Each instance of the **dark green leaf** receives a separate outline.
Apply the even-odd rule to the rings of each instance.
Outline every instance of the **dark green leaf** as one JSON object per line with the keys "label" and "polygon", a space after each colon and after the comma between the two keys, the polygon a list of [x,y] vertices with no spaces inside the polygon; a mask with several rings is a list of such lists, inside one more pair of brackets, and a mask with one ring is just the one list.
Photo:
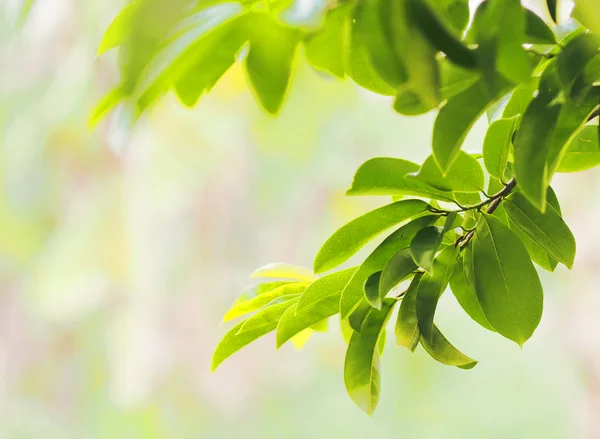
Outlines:
{"label": "dark green leaf", "polygon": [[417,316],[417,298],[418,286],[423,274],[419,273],[414,276],[402,300],[399,310],[395,327],[396,343],[400,346],[406,347],[412,351],[414,351],[419,343],[420,333]]}
{"label": "dark green leaf", "polygon": [[423,228],[432,224],[440,217],[437,215],[428,215],[413,220],[400,228],[388,236],[365,260],[357,270],[352,278],[343,291],[340,303],[340,310],[343,318],[347,318],[357,306],[363,297],[363,286],[367,278],[372,274],[383,269],[390,259],[400,250],[408,247],[412,239],[417,232]]}
{"label": "dark green leaf", "polygon": [[600,148],[598,132],[598,126],[593,125],[583,127],[583,128],[568,145],[567,149],[561,159],[556,172],[577,172],[589,169],[594,167],[600,165]]}
{"label": "dark green leaf", "polygon": [[442,250],[435,260],[432,275],[426,272],[419,283],[417,298],[417,314],[421,336],[431,345],[434,341],[434,332],[433,328],[435,311],[440,297],[446,288],[452,274],[458,253],[458,247],[450,246]]}
{"label": "dark green leaf", "polygon": [[351,187],[347,190],[346,195],[352,196],[363,195],[408,195],[417,196],[445,201],[453,201],[453,193],[441,191],[419,181],[414,179],[404,178],[407,174],[419,171],[419,165],[409,161],[394,158],[378,157],[369,160],[362,164],[355,174]]}
{"label": "dark green leaf", "polygon": [[382,273],[383,272],[379,271],[369,276],[364,285],[364,294],[365,298],[370,305],[374,308],[381,309],[382,300],[385,296],[385,293],[381,298],[379,291],[379,284]]}
{"label": "dark green leaf", "polygon": [[326,275],[318,279],[308,286],[299,299],[297,307],[298,311],[302,310],[325,297],[337,292],[341,292],[357,270],[357,267],[353,267]]}
{"label": "dark green leaf", "polygon": [[278,112],[288,89],[292,66],[301,34],[299,30],[284,26],[267,14],[261,14],[257,13],[252,20],[248,21],[250,48],[245,64],[249,79],[262,105],[269,113],[274,114]]}
{"label": "dark green leaf", "polygon": [[363,292],[363,297],[360,299],[355,308],[348,317],[348,320],[351,328],[356,332],[360,333],[363,324],[367,315],[374,308],[365,300]]}
{"label": "dark green leaf", "polygon": [[322,27],[314,33],[309,35],[304,41],[306,57],[313,66],[341,78],[345,77],[345,68],[344,57],[349,41],[350,13],[353,6],[349,3],[330,10],[326,15]]}
{"label": "dark green leaf", "polygon": [[[487,329],[495,332],[494,328],[490,324],[484,314],[478,299],[474,284],[473,274],[472,244],[470,243],[464,248],[463,257],[459,257],[455,266],[450,282],[450,288],[460,305],[471,318]],[[469,282],[467,279],[467,273],[469,273]]]}
{"label": "dark green leaf", "polygon": [[443,235],[442,228],[430,226],[423,229],[417,233],[411,242],[410,247],[410,252],[416,264],[431,273],[433,270],[433,261],[442,241]]}
{"label": "dark green leaf", "polygon": [[417,266],[413,260],[411,250],[407,248],[401,250],[392,257],[386,265],[381,274],[377,288],[379,293],[378,297],[379,301],[374,304],[371,300],[370,302],[374,307],[379,307],[381,302],[392,288],[409,277],[417,268]]}
{"label": "dark green leaf", "polygon": [[518,226],[508,217],[508,224],[510,228],[521,241],[525,247],[532,261],[547,271],[552,272],[557,268],[558,261],[554,259],[535,241],[531,238]]}
{"label": "dark green leaf", "polygon": [[597,54],[600,47],[600,37],[590,33],[586,33],[576,37],[572,40],[562,49],[557,58],[557,69],[559,77],[563,86],[569,90],[578,75],[582,72],[589,61]]}
{"label": "dark green leaf", "polygon": [[342,227],[329,238],[322,247],[315,258],[314,269],[316,273],[327,271],[343,263],[356,253],[368,242],[376,236],[393,226],[427,210],[429,205],[421,200],[402,200],[374,210],[350,222]]}
{"label": "dark green leaf", "polygon": [[[253,341],[275,329],[280,319],[290,306],[294,305],[296,301],[289,301],[268,307],[260,312],[263,325],[256,325],[253,329],[244,332],[240,332],[243,326],[248,320],[243,321],[234,326],[223,338],[215,349],[212,360],[212,369],[213,371],[228,357]],[[260,314],[257,313],[253,318]]]}
{"label": "dark green leaf", "polygon": [[352,335],[346,354],[344,372],[344,382],[349,395],[358,406],[368,414],[372,414],[378,403],[380,391],[380,356],[377,348],[378,342],[395,303],[395,299],[385,299],[381,310],[372,309],[367,316],[363,325],[361,334],[356,332]]}
{"label": "dark green leaf", "polygon": [[464,369],[472,369],[478,362],[467,356],[454,347],[444,336],[439,330],[436,325],[433,325],[432,334],[432,339],[428,340],[422,336],[420,339],[421,344],[431,357],[442,364],[458,367]]}
{"label": "dark green leaf", "polygon": [[543,20],[539,16],[529,9],[525,9],[526,26],[525,33],[525,42],[529,44],[543,44],[552,45],[556,44],[556,38],[553,32]]}
{"label": "dark green leaf", "polygon": [[552,19],[555,23],[558,23],[557,16],[557,0],[546,0],[546,4],[549,12]]}
{"label": "dark green leaf", "polygon": [[547,206],[543,214],[531,204],[527,200],[524,196],[519,193],[515,193],[505,200],[504,206],[511,220],[555,259],[567,266],[568,268],[572,268],[575,255],[575,240],[570,230],[560,216],[551,206]]}
{"label": "dark green leaf", "polygon": [[426,104],[422,101],[420,96],[411,89],[404,87],[398,93],[394,102],[394,109],[399,113],[403,115],[412,116],[420,115],[431,111],[434,107]]}
{"label": "dark green leaf", "polygon": [[473,241],[474,283],[481,307],[490,324],[503,336],[521,345],[530,338],[540,321],[543,307],[543,296],[542,287],[537,273],[524,246],[509,228],[494,216],[483,214],[483,219],[479,224]]}
{"label": "dark green leaf", "polygon": [[509,119],[501,119],[497,120],[490,125],[486,134],[483,145],[483,154],[484,164],[490,175],[499,179],[503,179],[510,150],[511,142],[517,120],[516,116]]}
{"label": "dark green leaf", "polygon": [[433,156],[429,156],[422,165],[418,172],[406,175],[406,179],[415,179],[435,188],[442,191],[473,192],[478,192],[482,190],[484,186],[484,175],[481,166],[477,160],[470,155],[460,150],[457,156],[444,175],[438,166]]}

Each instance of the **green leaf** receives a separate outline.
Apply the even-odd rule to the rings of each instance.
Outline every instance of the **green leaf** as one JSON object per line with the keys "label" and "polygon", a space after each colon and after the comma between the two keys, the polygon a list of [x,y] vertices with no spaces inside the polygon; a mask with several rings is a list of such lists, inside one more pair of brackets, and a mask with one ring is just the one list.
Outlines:
{"label": "green leaf", "polygon": [[[255,311],[260,309],[274,300],[284,296],[295,295],[299,296],[307,287],[309,283],[295,283],[271,282],[270,283],[260,284],[250,288],[244,292],[235,302],[223,318],[224,322],[234,319],[238,317]],[[254,297],[250,296],[254,293]]]}
{"label": "green leaf", "polygon": [[525,42],[529,44],[541,44],[552,45],[556,44],[556,37],[548,25],[539,16],[529,9],[525,9],[526,28],[525,31]]}
{"label": "green leaf", "polygon": [[307,307],[327,296],[334,293],[341,292],[355,273],[358,267],[352,267],[347,269],[332,273],[324,276],[318,279],[308,286],[300,298],[297,307],[298,311],[302,310]]}
{"label": "green leaf", "polygon": [[561,51],[557,57],[557,71],[562,84],[565,88],[570,89],[578,75],[582,72],[590,60],[597,54],[600,47],[600,37],[590,33],[586,33],[578,36],[569,42]]}
{"label": "green leaf", "polygon": [[422,200],[402,200],[374,210],[350,222],[342,227],[329,238],[318,252],[314,264],[314,272],[319,273],[332,269],[346,261],[372,239],[389,228],[425,211],[430,206]]}
{"label": "green leaf", "polygon": [[283,313],[271,309],[280,305],[286,305],[288,308],[297,303],[300,296],[297,294],[290,294],[273,300],[273,301],[266,305],[244,321],[238,332],[239,334],[246,332],[253,331],[262,327],[268,327],[272,328],[273,323],[276,326]]}
{"label": "green leaf", "polygon": [[600,34],[600,7],[596,0],[575,0],[575,7],[571,14],[572,17],[575,18],[585,26],[596,34]]}
{"label": "green leaf", "polygon": [[479,80],[481,76],[479,72],[462,68],[455,65],[444,58],[439,60],[441,81],[440,94],[443,99],[448,99],[463,91],[468,88]]}
{"label": "green leaf", "polygon": [[483,220],[479,223],[473,242],[474,279],[477,295],[483,311],[490,324],[503,336],[514,341],[521,346],[530,338],[540,321],[543,307],[543,296],[542,287],[537,273],[524,246],[509,228],[493,216],[483,213]]}
{"label": "green leaf", "polygon": [[307,328],[313,328],[313,326],[338,313],[339,313],[339,301],[341,292],[339,291],[322,297],[300,310],[297,309],[298,303],[287,309],[279,321],[276,333],[276,344],[277,348],[281,347],[284,343],[299,333]]}
{"label": "green leaf", "polygon": [[[408,14],[409,5],[413,0],[380,0],[380,14],[383,30],[397,57],[402,60],[407,76],[407,82],[405,86],[416,94],[425,107],[433,108],[441,102],[439,94],[439,72],[434,50],[415,26]],[[412,50],[405,50],[409,43]]]}
{"label": "green leaf", "polygon": [[457,156],[444,176],[432,156],[429,156],[422,165],[418,172],[406,175],[405,179],[415,179],[435,188],[442,191],[474,192],[478,192],[482,190],[484,186],[484,175],[481,166],[477,160],[469,154],[459,151]]}
{"label": "green leaf", "polygon": [[371,305],[377,308],[381,307],[381,302],[390,291],[398,284],[406,279],[418,268],[413,259],[410,248],[404,248],[396,253],[389,261],[382,272],[378,284],[378,296],[379,302],[374,303],[370,301]]}
{"label": "green leaf", "polygon": [[567,173],[570,172],[577,172],[589,169],[594,167],[600,165],[600,148],[598,132],[598,126],[590,125],[583,128],[570,142],[557,168],[557,172]]}
{"label": "green leaf", "polygon": [[348,321],[352,329],[356,332],[360,333],[363,324],[367,315],[373,308],[366,300],[364,297],[364,292],[362,297],[355,308],[348,317]]}
{"label": "green leaf", "polygon": [[98,56],[124,43],[130,36],[132,20],[134,16],[138,11],[141,2],[135,1],[124,7],[105,30],[97,51],[97,56]]}
{"label": "green leaf", "polygon": [[572,268],[575,255],[575,240],[570,230],[561,217],[551,206],[547,206],[543,214],[536,207],[529,203],[525,197],[519,193],[514,193],[504,201],[504,206],[511,220],[555,259],[567,266],[568,268]]}
{"label": "green leaf", "polygon": [[473,274],[473,258],[472,245],[470,242],[465,248],[463,256],[458,258],[452,275],[450,279],[450,288],[458,302],[465,311],[472,319],[485,328],[495,332],[495,330],[485,316],[479,302],[475,288]]}
{"label": "green leaf", "polygon": [[443,233],[441,227],[430,226],[423,229],[417,233],[411,242],[410,247],[410,252],[415,263],[430,273],[433,271],[433,261],[443,239]]}
{"label": "green leaf", "polygon": [[[214,371],[223,361],[236,352],[253,341],[274,330],[277,326],[279,320],[289,307],[295,304],[296,300],[291,300],[286,302],[273,305],[264,309],[247,320],[241,322],[234,326],[223,338],[217,346],[213,355],[212,362],[212,370]],[[250,319],[254,319],[258,324],[251,329],[242,332],[243,327]]]}
{"label": "green leaf", "polygon": [[510,150],[511,143],[517,120],[516,116],[509,119],[501,119],[497,120],[490,125],[486,134],[483,145],[483,157],[485,166],[490,175],[502,180],[504,176]]}
{"label": "green leaf", "polygon": [[377,347],[378,342],[396,301],[392,299],[386,299],[381,310],[372,309],[367,316],[363,325],[362,333],[355,332],[352,336],[346,354],[344,372],[344,381],[348,393],[357,406],[371,416],[378,403],[380,391],[380,357]]}
{"label": "green leaf", "polygon": [[450,246],[442,250],[435,260],[434,264],[433,273],[425,273],[419,284],[417,296],[417,314],[421,335],[430,345],[434,343],[434,332],[433,328],[435,311],[440,297],[446,288],[451,277],[458,254],[458,247]]}
{"label": "green leaf", "polygon": [[347,190],[346,195],[352,196],[365,195],[408,195],[434,199],[444,201],[452,201],[454,197],[452,193],[441,191],[417,180],[404,177],[408,174],[419,171],[419,165],[412,162],[401,159],[381,157],[377,157],[369,160],[362,164],[355,174],[351,187]]}
{"label": "green leaf", "polygon": [[122,100],[127,96],[127,92],[124,88],[123,85],[119,85],[106,94],[101,100],[95,107],[92,112],[89,119],[89,123],[90,127],[94,127],[116,104]]}
{"label": "green leaf", "polygon": [[202,94],[211,90],[219,80],[235,62],[238,53],[247,39],[245,28],[235,21],[220,27],[195,44],[193,54],[186,55],[194,62],[181,75],[175,82],[175,90],[180,100],[188,107],[194,106]]}
{"label": "green leaf", "polygon": [[444,336],[437,327],[436,325],[433,325],[432,334],[432,340],[430,341],[423,337],[420,340],[421,344],[426,351],[432,358],[441,363],[446,365],[455,366],[464,369],[472,369],[478,362],[467,356],[454,347]]}
{"label": "green leaf", "polygon": [[363,287],[368,277],[375,272],[382,271],[392,256],[402,249],[409,247],[411,241],[417,232],[423,228],[433,224],[439,217],[439,215],[429,215],[416,218],[392,233],[370,254],[360,266],[355,273],[344,289],[340,302],[340,310],[343,318],[347,318],[357,306],[363,297]]}
{"label": "green leaf", "polygon": [[250,278],[276,278],[293,279],[312,282],[316,279],[315,275],[307,268],[291,264],[283,263],[271,263],[255,270],[250,276]]}
{"label": "green leaf", "polygon": [[315,32],[307,36],[304,41],[305,51],[307,59],[311,65],[318,69],[326,71],[340,78],[344,78],[345,74],[345,69],[344,54],[346,53],[349,42],[349,35],[351,4],[349,3],[335,8],[328,11],[325,17],[324,22],[321,28]]}
{"label": "green leaf", "polygon": [[408,1],[407,4],[408,19],[413,21],[421,33],[433,47],[446,54],[447,58],[454,63],[462,67],[469,69],[475,69],[477,66],[477,59],[475,53],[463,44],[445,25],[431,9],[426,2],[418,1]]}
{"label": "green leaf", "polygon": [[371,306],[377,309],[381,309],[382,300],[385,296],[385,294],[380,299],[379,289],[380,279],[383,272],[379,271],[374,273],[368,277],[364,285],[364,294],[365,298],[370,305]]}
{"label": "green leaf", "polygon": [[554,259],[535,241],[528,235],[508,217],[508,224],[510,228],[521,241],[525,247],[532,261],[547,271],[552,272],[557,268],[558,261]]}
{"label": "green leaf", "polygon": [[413,278],[402,300],[399,310],[395,327],[396,343],[400,346],[406,347],[413,352],[419,344],[420,334],[417,315],[417,301],[418,285],[424,273],[418,273]]}
{"label": "green leaf", "polygon": [[546,4],[550,15],[552,19],[555,23],[558,23],[557,16],[557,0],[546,0]]}
{"label": "green leaf", "polygon": [[502,117],[507,119],[524,113],[537,91],[539,86],[540,78],[536,76],[529,79],[529,81],[523,83],[516,87],[513,92],[503,111]]}
{"label": "green leaf", "polygon": [[449,99],[445,106],[441,109],[434,123],[433,140],[433,155],[438,165],[443,172],[449,169],[451,165],[458,155],[467,134],[478,119],[482,116],[486,109],[494,103],[499,97],[490,95],[482,81],[478,81],[467,89]]}
{"label": "green leaf", "polygon": [[420,96],[411,89],[405,87],[400,89],[395,99],[393,108],[402,115],[413,116],[424,114],[432,110],[434,107],[423,102]]}
{"label": "green leaf", "polygon": [[541,209],[545,206],[545,199],[548,174],[546,160],[552,139],[554,130],[561,110],[561,105],[553,103],[556,93],[554,75],[547,69],[542,78],[539,94],[532,100],[524,114],[520,127],[516,134],[514,141],[514,168],[517,180],[522,191],[535,206]]}
{"label": "green leaf", "polygon": [[384,81],[393,88],[397,88],[407,80],[407,76],[404,65],[401,60],[394,51],[393,42],[383,28],[380,18],[380,11],[382,4],[385,0],[373,0],[365,2],[357,2],[353,13],[352,28],[353,38],[358,41],[362,42],[368,53],[372,64],[374,68]]}
{"label": "green leaf", "polygon": [[289,84],[292,66],[301,34],[299,30],[285,26],[274,19],[269,14],[254,14],[254,19],[249,21],[249,30],[250,48],[245,64],[246,70],[250,81],[264,109],[273,115],[278,112],[285,97]]}

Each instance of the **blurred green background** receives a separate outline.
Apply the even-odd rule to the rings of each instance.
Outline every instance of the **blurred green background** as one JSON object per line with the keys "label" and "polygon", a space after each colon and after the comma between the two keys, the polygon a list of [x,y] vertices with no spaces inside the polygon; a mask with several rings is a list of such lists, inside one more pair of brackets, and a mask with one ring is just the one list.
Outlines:
{"label": "blurred green background", "polygon": [[[345,221],[387,200],[343,197],[358,164],[377,154],[421,160],[429,154],[433,114],[409,119],[393,113],[391,101],[358,89],[349,81],[336,81],[308,69],[301,57],[283,113],[274,119],[261,111],[246,85],[242,70],[236,66],[194,110],[185,109],[172,97],[167,97],[131,131],[122,126],[114,114],[91,131],[86,123],[92,106],[118,79],[115,53],[94,57],[103,31],[124,1],[40,0],[34,3],[27,20],[19,27],[20,0],[2,0],[0,12],[0,438],[232,439],[243,438],[457,438],[600,438],[600,232],[599,171],[557,177],[555,186],[579,247],[573,272],[560,268],[551,276],[541,273],[546,293],[544,318],[535,336],[522,349],[470,322],[450,293],[442,297],[438,324],[458,348],[481,362],[470,372],[432,362],[421,350],[413,355],[389,342],[383,359],[382,398],[373,419],[359,411],[345,393],[342,375],[345,344],[334,319],[329,334],[316,334],[300,352],[288,344],[278,352],[270,335],[233,356],[214,375],[209,372],[212,350],[229,326],[219,323],[224,312],[248,281],[254,267],[279,260],[308,266],[322,241]],[[466,149],[479,150],[486,124],[481,120],[467,139]]]}

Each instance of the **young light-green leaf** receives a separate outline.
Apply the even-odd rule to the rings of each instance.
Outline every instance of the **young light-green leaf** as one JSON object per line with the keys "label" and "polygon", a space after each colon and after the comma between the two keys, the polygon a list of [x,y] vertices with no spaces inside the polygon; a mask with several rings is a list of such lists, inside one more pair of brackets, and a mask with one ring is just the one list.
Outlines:
{"label": "young light-green leaf", "polygon": [[348,393],[359,408],[371,415],[377,406],[380,393],[380,355],[377,348],[378,342],[395,303],[396,299],[385,299],[381,310],[371,309],[363,324],[361,333],[355,332],[352,336],[346,352],[344,371],[344,381]]}
{"label": "young light-green leaf", "polygon": [[280,319],[287,309],[297,302],[294,300],[270,306],[261,311],[261,320],[263,324],[255,326],[253,329],[246,331],[241,331],[243,326],[248,320],[243,321],[234,326],[223,338],[217,346],[213,355],[212,362],[212,369],[213,371],[226,359],[234,353],[250,343],[275,329]]}
{"label": "young light-green leaf", "polygon": [[292,279],[309,282],[313,281],[317,278],[310,269],[297,265],[285,263],[270,263],[255,270],[250,276],[250,278],[275,278]]}
{"label": "young light-green leaf", "polygon": [[317,254],[314,264],[314,272],[319,273],[327,271],[343,263],[356,253],[367,243],[376,236],[393,226],[402,222],[425,211],[430,206],[422,200],[402,200],[374,210],[358,218],[343,226],[328,239]]}
{"label": "young light-green leaf", "polygon": [[600,147],[598,131],[598,126],[590,125],[584,127],[574,138],[569,144],[557,168],[557,172],[567,173],[572,172],[577,172],[589,169],[600,165]]}
{"label": "young light-green leaf", "polygon": [[297,309],[299,311],[328,296],[334,293],[341,292],[355,273],[358,267],[353,267],[326,275],[318,279],[308,286],[304,291],[298,302]]}
{"label": "young light-green leaf", "polygon": [[555,259],[572,269],[576,249],[574,236],[559,214],[548,204],[543,214],[534,206],[520,193],[515,193],[505,200],[504,205],[507,213],[513,222]]}
{"label": "young light-green leaf", "polygon": [[542,287],[537,273],[522,243],[504,223],[492,215],[484,214],[473,239],[473,253],[475,289],[485,316],[498,333],[522,346],[530,338],[540,321],[543,308],[543,296]]}
{"label": "young light-green leaf", "polygon": [[423,228],[429,226],[435,222],[439,217],[438,215],[428,215],[414,219],[391,234],[370,254],[360,266],[355,273],[344,289],[340,302],[340,310],[343,318],[347,318],[354,310],[363,297],[363,286],[368,277],[375,272],[383,270],[388,261],[400,250],[409,247],[411,241],[417,232]]}
{"label": "young light-green leaf", "polygon": [[417,296],[419,283],[424,273],[418,273],[413,278],[402,300],[399,310],[395,327],[396,344],[406,347],[413,352],[419,344],[420,334],[417,315]]}

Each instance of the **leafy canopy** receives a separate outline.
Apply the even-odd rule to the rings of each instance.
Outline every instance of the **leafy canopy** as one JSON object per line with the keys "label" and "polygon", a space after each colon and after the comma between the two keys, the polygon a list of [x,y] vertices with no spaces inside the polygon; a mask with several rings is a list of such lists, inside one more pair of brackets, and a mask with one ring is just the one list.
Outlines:
{"label": "leafy canopy", "polygon": [[[472,12],[467,0],[335,0],[312,3],[312,14],[301,17],[294,13],[294,0],[136,0],[126,7],[109,26],[100,45],[99,53],[118,47],[122,80],[98,106],[91,119],[96,120],[116,105],[122,105],[133,121],[164,94],[173,91],[186,106],[193,106],[233,64],[241,61],[258,102],[268,113],[276,114],[284,103],[300,47],[313,68],[342,79],[347,77],[374,93],[395,97],[393,109],[406,116],[438,111],[433,128],[432,153],[421,165],[398,158],[375,157],[359,167],[347,195],[391,197],[393,201],[352,221],[333,233],[316,255],[313,270],[286,264],[271,264],[252,273],[260,282],[242,293],[224,319],[242,318],[215,348],[213,368],[242,347],[274,330],[278,347],[289,340],[302,344],[312,332],[326,330],[327,319],[339,313],[348,342],[344,378],[348,394],[369,415],[376,408],[380,392],[380,363],[387,324],[394,312],[396,342],[413,352],[420,344],[435,361],[469,370],[477,363],[450,343],[435,323],[436,305],[448,286],[466,313],[484,328],[522,345],[533,335],[543,313],[543,291],[535,265],[552,272],[559,263],[572,268],[576,245],[550,184],[555,172],[578,172],[600,164],[600,134],[598,123],[600,96],[600,5],[594,0],[578,0],[570,18],[557,16],[557,1],[547,0],[547,20],[522,6],[520,0],[485,0]],[[485,114],[490,123],[480,154],[468,154],[460,149],[473,124]],[[388,234],[360,265],[333,272],[375,237]]]}

